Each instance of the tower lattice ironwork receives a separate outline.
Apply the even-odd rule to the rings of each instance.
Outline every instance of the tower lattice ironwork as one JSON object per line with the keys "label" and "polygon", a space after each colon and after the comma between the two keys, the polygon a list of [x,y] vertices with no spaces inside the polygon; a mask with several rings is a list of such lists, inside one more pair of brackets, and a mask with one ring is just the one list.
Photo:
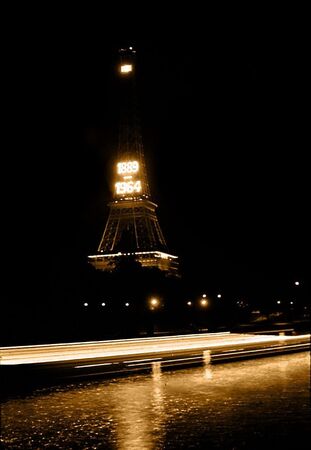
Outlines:
{"label": "tower lattice ironwork", "polygon": [[118,148],[116,153],[117,159],[115,165],[113,201],[109,203],[109,216],[96,255],[89,256],[89,261],[99,270],[113,270],[116,266],[118,259],[127,256],[131,255],[144,266],[155,267],[172,274],[177,274],[178,268],[177,257],[168,253],[168,249],[156,213],[157,206],[151,199],[143,147],[142,138],[137,111],[135,79],[136,63],[136,52],[130,47],[119,51],[120,55],[119,75],[120,79],[119,91],[120,95],[120,120]]}

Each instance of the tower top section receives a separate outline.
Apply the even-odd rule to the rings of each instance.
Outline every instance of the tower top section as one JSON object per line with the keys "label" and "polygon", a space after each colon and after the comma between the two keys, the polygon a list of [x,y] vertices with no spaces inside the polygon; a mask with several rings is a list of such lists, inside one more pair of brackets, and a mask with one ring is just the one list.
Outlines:
{"label": "tower top section", "polygon": [[120,80],[119,85],[120,117],[118,150],[116,156],[114,190],[114,199],[118,201],[122,201],[146,199],[150,197],[150,192],[145,161],[142,138],[137,110],[136,85],[135,78],[136,52],[132,46],[119,49],[118,75]]}
{"label": "tower top section", "polygon": [[133,74],[135,70],[135,62],[136,52],[131,45],[128,47],[119,49],[120,60],[119,71],[122,76],[129,76]]}

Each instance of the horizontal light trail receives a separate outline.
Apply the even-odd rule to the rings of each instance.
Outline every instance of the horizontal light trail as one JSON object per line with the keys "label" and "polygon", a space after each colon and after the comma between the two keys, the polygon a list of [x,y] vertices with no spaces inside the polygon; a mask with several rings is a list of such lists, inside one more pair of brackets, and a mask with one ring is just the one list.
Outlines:
{"label": "horizontal light trail", "polygon": [[149,359],[145,358],[147,359],[131,360],[127,361],[123,361],[123,363],[131,363],[145,361],[156,362],[160,360],[162,360],[162,358],[151,358]]}
{"label": "horizontal light trail", "polygon": [[201,360],[203,359],[203,355],[199,356],[186,358],[179,358],[162,361],[165,363],[170,362],[178,362],[182,361],[195,360],[199,359]]}
{"label": "horizontal light trail", "polygon": [[1,364],[10,365],[40,363],[77,361],[89,360],[98,358],[105,359],[131,357],[146,360],[143,356],[149,356],[148,360],[156,360],[151,355],[159,356],[166,353],[174,353],[177,355],[182,352],[188,353],[208,350],[236,348],[241,345],[244,347],[258,345],[265,346],[270,345],[287,345],[291,343],[305,343],[310,342],[310,334],[306,335],[296,336],[246,335],[240,334],[213,336],[206,334],[202,335],[188,335],[180,337],[166,337],[165,339],[153,338],[139,340],[105,341],[104,346],[99,343],[91,344],[84,344],[80,347],[72,347],[70,344],[57,348],[53,345],[38,349],[37,347],[8,348],[0,349]]}
{"label": "horizontal light trail", "polygon": [[[173,363],[185,361],[204,360],[204,354],[185,358],[166,359],[160,358],[144,359],[136,360],[122,361],[123,364],[127,364],[127,367],[134,367],[147,365],[152,365],[153,362],[160,362],[165,365],[167,363]],[[276,350],[285,348],[282,346],[277,346],[279,347],[274,347],[254,349],[250,350],[240,349],[235,349],[230,352],[223,352],[213,355],[213,357],[238,356],[242,356],[248,354],[261,352],[259,353],[269,353]],[[104,363],[92,364],[86,364],[82,365],[74,366],[75,369],[81,369],[105,366],[120,365],[121,362],[116,362],[114,363],[108,362]],[[306,343],[301,344],[287,345],[285,349],[290,349],[304,347],[305,349]]]}
{"label": "horizontal light trail", "polygon": [[[241,355],[245,354],[263,352],[267,352],[267,353],[275,350],[282,349],[285,347],[283,346],[273,346],[275,347],[261,348],[249,350],[241,349],[234,350],[230,352],[222,352],[213,356],[234,356],[238,354],[242,354]],[[306,343],[301,343],[303,344],[286,345],[285,349],[297,348],[306,346]]]}
{"label": "horizontal light trail", "polygon": [[[192,357],[184,358],[179,358],[167,360],[166,359],[162,360],[162,362],[163,364],[169,362],[175,362],[186,361],[198,359],[202,360],[203,359],[203,355],[201,356]],[[152,364],[151,362],[147,363],[143,363],[133,364],[128,364],[128,367],[135,366],[139,366],[143,365]]]}
{"label": "horizontal light trail", "polygon": [[14,364],[21,364],[39,362],[66,361],[73,359],[119,356],[137,354],[153,353],[160,350],[169,351],[174,343],[174,348],[180,347],[181,350],[194,347],[200,342],[200,346],[205,345],[207,340],[212,341],[217,337],[217,343],[219,339],[226,339],[229,335],[233,338],[241,335],[226,333],[227,334],[217,333],[214,334],[204,334],[173,336],[168,337],[133,339],[113,341],[107,341],[77,344],[57,344],[38,346],[8,347],[4,348],[0,348],[0,356],[2,356],[2,362],[8,363],[9,359]]}
{"label": "horizontal light trail", "polygon": [[102,345],[109,344],[107,345],[116,344],[131,343],[140,342],[138,343],[147,342],[155,342],[164,340],[181,339],[195,339],[204,337],[204,339],[209,338],[218,337],[231,335],[232,336],[241,334],[233,334],[229,332],[218,332],[216,333],[212,333],[184,335],[164,336],[150,337],[142,338],[120,339],[112,340],[96,341],[74,342],[66,343],[44,344],[34,345],[20,346],[0,347],[0,352],[10,349],[11,350],[20,350],[35,349],[48,348],[57,347],[55,348],[70,346],[77,346],[82,347],[92,345]]}
{"label": "horizontal light trail", "polygon": [[98,364],[89,364],[76,366],[73,368],[80,368],[92,367],[105,366],[114,364],[112,363],[100,363]]}

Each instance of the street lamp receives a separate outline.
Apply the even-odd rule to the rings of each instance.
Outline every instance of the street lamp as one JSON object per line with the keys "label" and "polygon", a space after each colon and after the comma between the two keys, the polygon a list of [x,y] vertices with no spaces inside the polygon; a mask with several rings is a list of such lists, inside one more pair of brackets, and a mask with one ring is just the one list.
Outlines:
{"label": "street lamp", "polygon": [[152,310],[156,309],[159,305],[159,300],[156,298],[154,297],[150,299],[150,305]]}

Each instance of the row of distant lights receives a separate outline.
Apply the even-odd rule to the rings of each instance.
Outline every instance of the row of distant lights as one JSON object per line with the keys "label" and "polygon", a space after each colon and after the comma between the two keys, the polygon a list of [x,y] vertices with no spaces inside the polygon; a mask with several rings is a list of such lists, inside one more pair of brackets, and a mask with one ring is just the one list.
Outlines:
{"label": "row of distant lights", "polygon": [[[157,307],[158,305],[158,300],[155,299],[150,302],[150,303],[153,308]],[[208,304],[208,300],[206,299],[203,299],[199,301],[202,306],[207,306]],[[89,303],[88,302],[84,302],[83,305],[84,307],[88,307],[89,305]],[[193,302],[192,301],[188,301],[187,304],[188,306],[192,306]],[[127,302],[124,305],[129,308],[130,304],[131,303]],[[103,302],[101,304],[102,307],[105,307],[107,303]]]}
{"label": "row of distant lights", "polygon": [[[159,305],[159,300],[155,298],[153,298],[150,300],[150,304],[153,309]],[[208,305],[208,301],[206,298],[206,294],[203,294],[202,297],[201,301],[200,299],[200,303],[202,306],[206,306]],[[193,302],[192,301],[188,301],[187,304],[188,306],[192,306]],[[89,305],[89,303],[84,301],[83,306],[88,307]],[[102,307],[105,307],[107,303],[103,302],[101,304]],[[131,303],[127,302],[125,304],[126,307],[129,307]],[[219,295],[218,293],[217,298],[221,298],[222,297],[220,293]]]}
{"label": "row of distant lights", "polygon": [[[202,306],[207,306],[208,304],[208,300],[204,298],[200,300],[201,307]],[[150,302],[152,307],[154,307],[158,306],[158,300],[154,299]],[[193,302],[191,301],[187,301],[187,304],[188,306],[192,306]],[[89,303],[88,302],[84,302],[83,305],[84,307],[88,307],[89,305]],[[276,303],[280,305],[282,303],[281,300],[277,300]],[[102,307],[105,307],[107,303],[103,302],[101,304]],[[127,302],[125,304],[126,307],[129,307],[131,303]],[[237,301],[237,304],[243,304],[243,302]],[[293,305],[294,303],[294,301],[290,301],[290,304]],[[221,298],[221,294],[220,296],[216,296],[219,298]]]}
{"label": "row of distant lights", "polygon": [[[88,302],[85,302],[84,301],[83,306],[88,307],[89,305],[89,303]],[[102,307],[105,307],[106,305],[105,301],[104,303],[103,301],[101,304]],[[128,303],[127,301],[125,304],[126,307],[129,307],[130,305],[129,301]]]}
{"label": "row of distant lights", "polygon": [[[205,294],[203,294],[200,303],[203,306],[207,306],[208,304],[208,300],[206,299],[207,295]],[[158,299],[154,298],[150,301],[151,306],[154,307],[158,306],[159,302]],[[193,302],[192,301],[188,301],[187,304],[188,306],[192,306]],[[300,282],[299,281],[295,281],[294,285],[299,286],[300,284]],[[217,294],[217,298],[220,299],[222,298],[222,294]],[[101,306],[105,307],[107,303],[103,302],[102,301]],[[126,307],[129,307],[131,303],[127,302],[125,304]],[[281,300],[277,300],[276,304],[281,304]],[[86,307],[89,305],[86,301],[84,304],[85,308]],[[292,305],[295,303],[292,301],[290,301],[290,304]]]}
{"label": "row of distant lights", "polygon": [[[158,306],[159,302],[159,300],[155,298],[152,298],[150,301],[150,303],[151,307],[155,307]],[[83,306],[88,307],[89,305],[89,303],[88,302],[84,302]],[[103,302],[101,304],[102,307],[105,307],[107,303]],[[131,303],[127,302],[125,304],[126,307],[129,307]]]}

